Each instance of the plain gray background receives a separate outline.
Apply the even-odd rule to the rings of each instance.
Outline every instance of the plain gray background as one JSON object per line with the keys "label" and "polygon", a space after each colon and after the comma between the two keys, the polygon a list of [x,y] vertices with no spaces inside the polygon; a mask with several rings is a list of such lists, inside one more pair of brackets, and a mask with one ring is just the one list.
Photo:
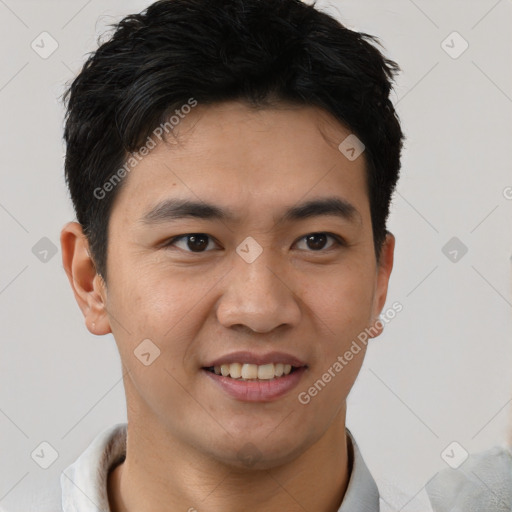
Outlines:
{"label": "plain gray background", "polygon": [[[353,29],[379,36],[388,56],[398,62],[403,70],[393,96],[407,137],[402,163],[402,175],[392,206],[389,228],[398,239],[387,307],[398,300],[404,307],[379,338],[371,342],[365,364],[349,400],[348,424],[382,493],[382,510],[427,511],[423,486],[436,471],[448,467],[441,454],[454,440],[461,445],[455,449],[476,452],[509,442],[512,387],[512,299],[510,278],[512,243],[512,0],[465,0],[342,0],[318,3]],[[58,102],[66,84],[79,70],[86,54],[96,48],[97,36],[122,16],[145,8],[150,2],[130,0],[55,1],[0,0],[1,65],[0,70],[1,153],[0,222],[2,239],[0,288],[1,342],[0,367],[0,506],[13,511],[31,510],[30,494],[40,487],[57,494],[60,472],[72,463],[102,429],[126,419],[120,362],[112,336],[94,337],[86,329],[61,264],[59,233],[64,223],[75,218],[63,179],[62,105]],[[55,448],[59,458],[47,469],[40,468],[30,455],[45,440]],[[46,52],[54,44],[43,32],[48,32],[59,48],[44,59],[30,45],[44,36]],[[56,254],[42,252],[55,244]],[[454,236],[456,245],[443,249]]]}

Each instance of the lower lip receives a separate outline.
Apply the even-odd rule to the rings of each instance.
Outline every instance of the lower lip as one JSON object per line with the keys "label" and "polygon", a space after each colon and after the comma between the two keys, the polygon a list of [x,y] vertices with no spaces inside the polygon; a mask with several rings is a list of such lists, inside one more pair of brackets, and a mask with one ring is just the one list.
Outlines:
{"label": "lower lip", "polygon": [[202,371],[218,385],[229,395],[238,400],[249,402],[264,402],[273,400],[281,397],[297,386],[307,367],[300,367],[288,375],[268,380],[252,380],[242,381],[216,374],[204,369]]}

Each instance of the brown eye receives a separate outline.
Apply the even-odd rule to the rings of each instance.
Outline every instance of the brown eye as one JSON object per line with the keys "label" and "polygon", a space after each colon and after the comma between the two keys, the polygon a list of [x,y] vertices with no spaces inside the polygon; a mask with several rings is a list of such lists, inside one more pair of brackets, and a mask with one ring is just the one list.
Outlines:
{"label": "brown eye", "polygon": [[327,237],[324,233],[321,233],[317,234],[312,234],[307,236],[306,238],[306,242],[309,248],[313,250],[319,250],[324,248],[327,242]]}
{"label": "brown eye", "polygon": [[187,252],[206,252],[216,245],[208,234],[201,233],[192,233],[175,237],[168,242],[164,247],[173,247],[175,246]]}
{"label": "brown eye", "polygon": [[302,250],[313,251],[320,251],[324,249],[329,249],[335,244],[339,245],[343,245],[337,236],[327,233],[319,232],[321,233],[312,233],[307,235],[303,237],[299,240],[298,245],[302,243],[302,247],[297,247]]}
{"label": "brown eye", "polygon": [[208,245],[208,235],[200,234],[187,235],[187,245],[189,249],[195,252],[199,252],[205,250]]}

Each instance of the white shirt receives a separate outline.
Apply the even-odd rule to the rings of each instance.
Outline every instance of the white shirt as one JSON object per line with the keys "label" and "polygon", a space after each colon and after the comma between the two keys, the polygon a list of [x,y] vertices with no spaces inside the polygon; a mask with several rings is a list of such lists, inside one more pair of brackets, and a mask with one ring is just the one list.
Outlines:
{"label": "white shirt", "polygon": [[[107,477],[110,469],[124,461],[126,450],[126,423],[119,423],[102,431],[79,457],[76,461],[65,469],[61,475],[62,502],[63,512],[111,512],[109,507],[107,491]],[[348,429],[347,433],[353,454],[353,465],[347,489],[341,506],[337,512],[379,512],[379,493],[375,482],[365,464],[356,443]]]}

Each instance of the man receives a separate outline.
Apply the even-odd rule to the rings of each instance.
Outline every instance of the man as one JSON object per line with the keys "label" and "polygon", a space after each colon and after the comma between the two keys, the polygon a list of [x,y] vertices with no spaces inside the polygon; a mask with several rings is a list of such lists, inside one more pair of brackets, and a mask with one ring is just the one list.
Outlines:
{"label": "man", "polygon": [[61,478],[64,511],[156,512],[161,511],[379,511],[379,492],[345,423],[347,396],[361,367],[369,338],[379,335],[393,259],[394,237],[386,228],[390,200],[398,178],[403,135],[389,96],[397,65],[383,57],[370,36],[348,30],[330,16],[298,0],[163,0],[120,22],[110,40],[93,53],[67,92],[65,174],[78,219],[63,227],[61,241],[64,267],[89,331],[99,336],[112,332],[121,356],[129,422],[103,431]]}

